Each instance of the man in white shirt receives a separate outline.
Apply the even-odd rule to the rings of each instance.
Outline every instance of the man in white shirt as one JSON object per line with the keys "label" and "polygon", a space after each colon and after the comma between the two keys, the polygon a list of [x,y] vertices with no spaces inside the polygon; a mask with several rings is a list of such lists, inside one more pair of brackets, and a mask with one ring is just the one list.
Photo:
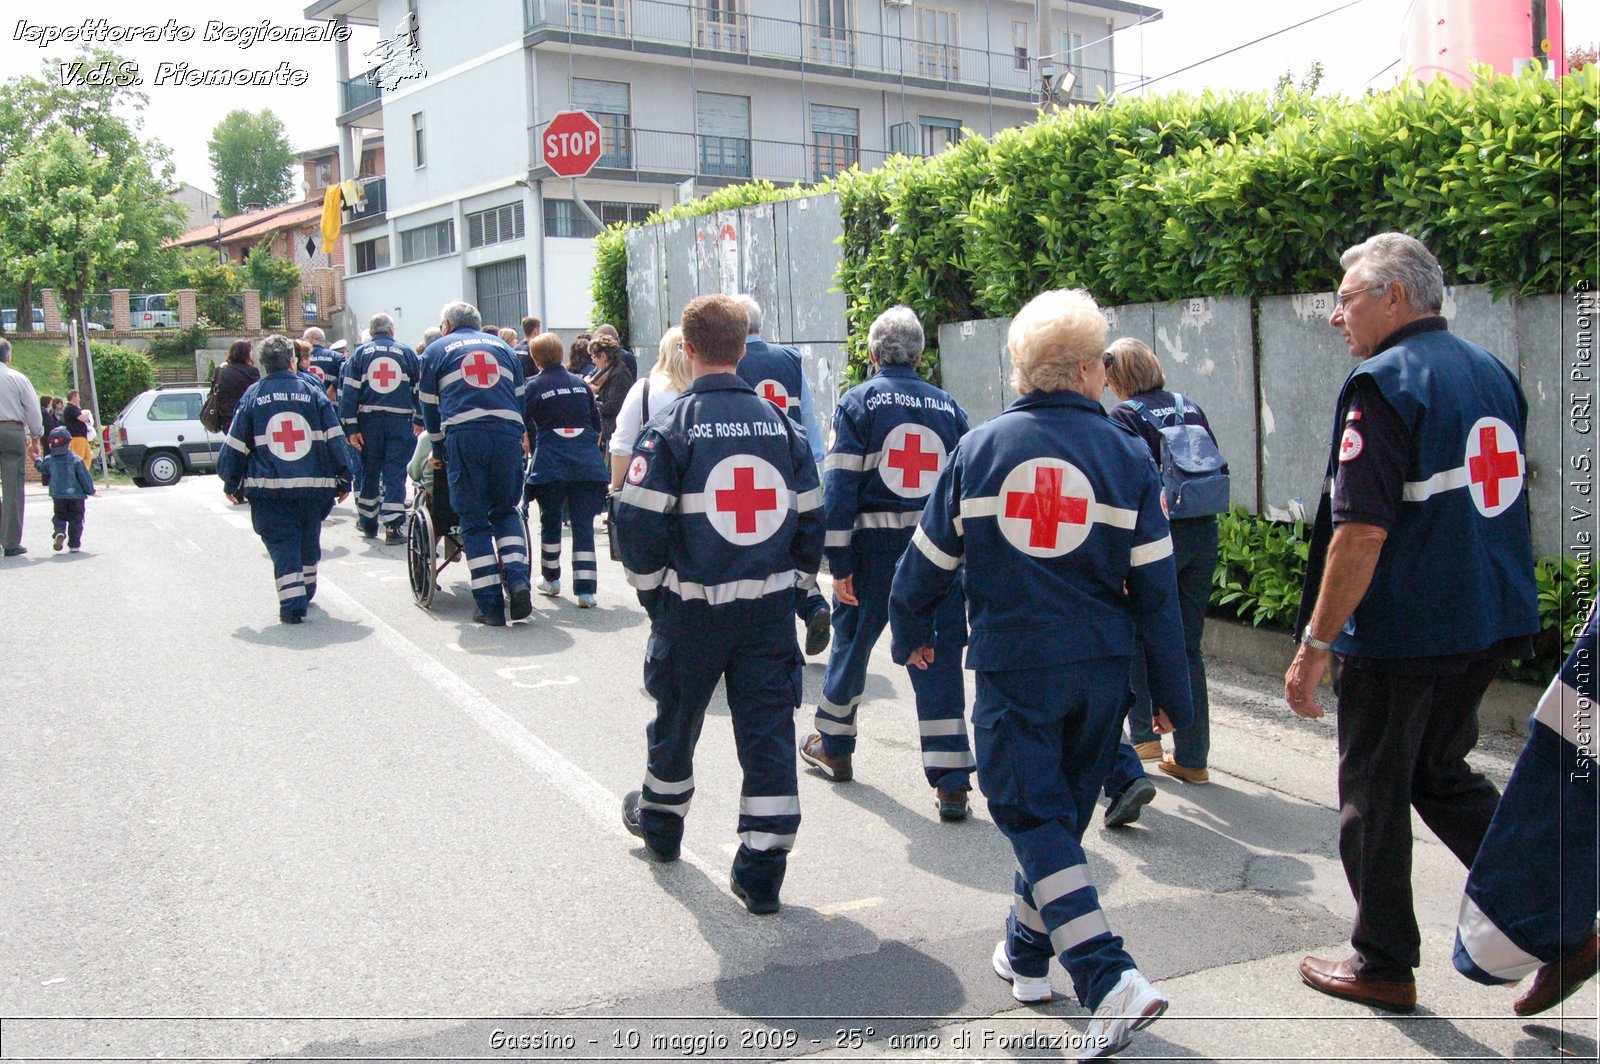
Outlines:
{"label": "man in white shirt", "polygon": [[36,391],[27,377],[11,368],[11,343],[0,338],[0,541],[4,557],[10,558],[27,553],[21,542],[24,507],[24,462],[39,456],[38,440],[43,436],[42,416]]}

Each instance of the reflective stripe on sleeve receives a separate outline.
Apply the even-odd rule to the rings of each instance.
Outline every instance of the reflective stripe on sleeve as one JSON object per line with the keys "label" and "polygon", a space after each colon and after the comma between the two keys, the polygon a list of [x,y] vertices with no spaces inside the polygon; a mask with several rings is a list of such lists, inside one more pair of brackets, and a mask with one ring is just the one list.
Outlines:
{"label": "reflective stripe on sleeve", "polygon": [[1136,567],[1156,562],[1173,554],[1173,547],[1170,534],[1158,540],[1135,547],[1130,551],[1129,558],[1130,566]]}
{"label": "reflective stripe on sleeve", "polygon": [[945,570],[954,570],[961,564],[961,558],[947,553],[936,545],[928,538],[923,529],[919,526],[913,534],[912,542],[925,557],[933,564]]}

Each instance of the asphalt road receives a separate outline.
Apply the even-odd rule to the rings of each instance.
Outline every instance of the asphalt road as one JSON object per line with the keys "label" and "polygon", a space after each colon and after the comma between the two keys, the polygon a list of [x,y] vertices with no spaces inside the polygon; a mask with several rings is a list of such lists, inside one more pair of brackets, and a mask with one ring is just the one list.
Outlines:
{"label": "asphalt road", "polygon": [[[336,508],[325,531],[321,589],[306,625],[278,626],[270,566],[244,510],[228,506],[214,477],[162,489],[117,488],[91,501],[83,554],[51,554],[46,498],[30,495],[25,558],[0,562],[0,595],[11,630],[0,666],[0,1059],[689,1059],[1062,1060],[1087,1019],[1058,968],[1056,1003],[1019,1009],[987,963],[1009,903],[1012,856],[978,799],[971,822],[941,825],[921,772],[909,684],[881,647],[870,679],[853,784],[801,774],[803,821],[777,917],[752,918],[727,891],[739,782],[725,703],[714,702],[698,752],[696,794],[680,863],[655,866],[618,821],[619,796],[640,784],[650,706],[639,681],[647,623],[614,562],[601,561],[600,610],[537,596],[533,622],[495,631],[473,626],[464,564],[449,567],[431,612],[412,604],[402,550],[358,539],[349,502]],[[1448,1060],[1596,1056],[1596,993],[1592,985],[1536,1025],[1511,1016],[1513,992],[1468,983],[1448,963],[1464,871],[1419,823],[1414,882],[1425,944],[1416,1017],[1391,1017],[1302,988],[1294,968],[1303,953],[1341,951],[1353,909],[1335,852],[1333,723],[1299,721],[1280,704],[1278,680],[1219,666],[1212,671],[1213,785],[1186,786],[1157,775],[1158,799],[1131,830],[1089,830],[1090,868],[1113,926],[1174,1005],[1122,1060]],[[1519,743],[1500,736],[1485,741],[1478,762],[1503,782]],[[796,731],[808,730],[823,671],[811,663]]]}

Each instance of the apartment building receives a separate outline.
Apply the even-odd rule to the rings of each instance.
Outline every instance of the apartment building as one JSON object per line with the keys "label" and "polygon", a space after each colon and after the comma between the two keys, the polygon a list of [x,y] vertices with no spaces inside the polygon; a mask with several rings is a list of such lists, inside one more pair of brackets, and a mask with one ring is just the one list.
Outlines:
{"label": "apartment building", "polygon": [[530,309],[556,330],[589,326],[594,226],[574,199],[574,182],[554,176],[540,161],[537,139],[550,118],[563,110],[585,109],[603,126],[602,158],[576,191],[602,221],[637,220],[684,197],[736,182],[811,183],[856,164],[870,168],[894,153],[934,155],[970,130],[986,135],[1036,118],[1042,71],[1072,74],[1054,85],[1062,102],[1089,104],[1114,85],[1113,31],[1160,18],[1160,10],[1118,0],[1054,4],[1044,50],[1032,0],[474,0],[321,0],[304,9],[306,18],[375,27],[383,44],[365,57],[343,42],[334,44],[341,91],[337,121],[343,173],[364,137],[383,136],[387,173],[364,179],[367,203],[346,219],[347,298],[355,325],[379,309],[393,315],[404,337],[420,336],[446,300],[465,297],[480,306],[488,323],[511,326]]}

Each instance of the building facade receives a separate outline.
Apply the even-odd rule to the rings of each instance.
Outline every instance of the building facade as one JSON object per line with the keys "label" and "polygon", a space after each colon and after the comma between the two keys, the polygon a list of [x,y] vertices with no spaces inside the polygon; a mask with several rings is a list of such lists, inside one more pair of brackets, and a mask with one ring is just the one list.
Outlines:
{"label": "building facade", "polygon": [[[530,310],[558,331],[589,327],[594,226],[574,197],[574,187],[602,222],[635,221],[684,197],[734,182],[811,183],[857,164],[869,169],[894,153],[934,155],[969,130],[986,135],[1036,118],[1043,76],[1071,71],[1070,85],[1051,81],[1063,103],[1089,103],[1114,87],[1113,31],[1161,17],[1158,10],[1116,0],[1055,5],[1042,42],[1034,3],[1005,0],[481,0],[468,18],[442,0],[322,0],[305,9],[306,18],[376,27],[381,44],[365,57],[338,42],[340,152],[345,173],[363,136],[382,131],[385,175],[368,180],[364,211],[346,216],[347,301],[357,322],[381,310],[394,317],[404,337],[420,336],[451,298],[477,303],[489,325],[512,326]],[[579,183],[554,176],[539,158],[539,136],[553,115],[574,108],[588,111],[602,126],[601,160]]]}

